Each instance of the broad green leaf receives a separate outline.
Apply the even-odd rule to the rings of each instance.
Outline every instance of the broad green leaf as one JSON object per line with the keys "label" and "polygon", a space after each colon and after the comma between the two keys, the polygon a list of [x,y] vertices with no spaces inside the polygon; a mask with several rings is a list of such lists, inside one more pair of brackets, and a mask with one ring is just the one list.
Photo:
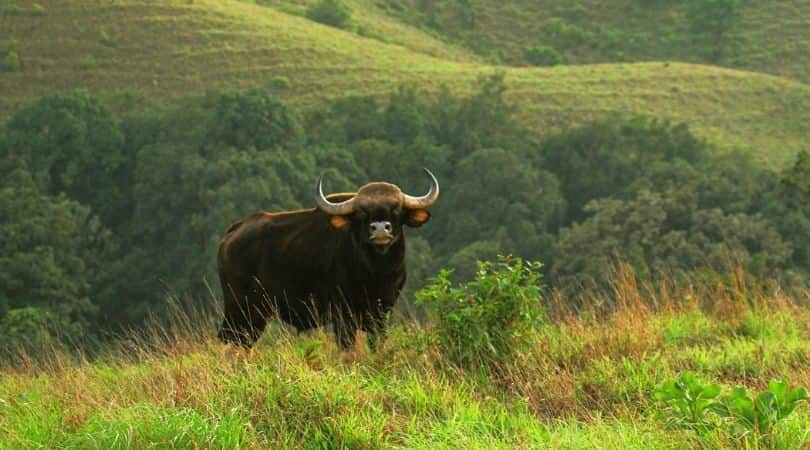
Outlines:
{"label": "broad green leaf", "polygon": [[768,391],[774,394],[777,400],[781,402],[785,397],[787,390],[787,383],[783,380],[770,380],[768,387]]}

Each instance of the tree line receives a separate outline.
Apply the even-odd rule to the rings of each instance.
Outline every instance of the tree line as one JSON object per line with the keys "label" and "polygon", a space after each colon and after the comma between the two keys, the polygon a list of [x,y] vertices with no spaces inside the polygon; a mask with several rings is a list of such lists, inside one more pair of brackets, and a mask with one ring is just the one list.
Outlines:
{"label": "tree line", "polygon": [[687,126],[643,117],[610,116],[543,137],[515,117],[515,107],[505,99],[506,85],[501,74],[482,79],[472,95],[453,95],[447,88],[433,95],[405,85],[384,99],[365,96],[346,97],[314,111],[299,112],[265,89],[212,93],[166,109],[115,115],[90,93],[77,91],[47,96],[17,111],[5,124],[0,143],[0,341],[37,345],[53,334],[77,338],[141,324],[149,314],[165,315],[170,295],[200,303],[219,295],[215,256],[219,238],[228,225],[252,212],[314,207],[313,190],[318,176],[324,172],[327,191],[350,191],[371,180],[387,180],[418,196],[426,187],[421,167],[427,166],[439,177],[443,192],[429,225],[408,236],[409,293],[445,267],[453,268],[455,282],[473,278],[477,261],[508,253],[545,263],[546,284],[573,292],[605,285],[612,262],[627,261],[641,274],[711,270],[740,264],[759,276],[777,278],[789,285],[805,286],[810,278],[810,210],[807,185],[810,172],[806,151],[782,174],[763,169],[743,153],[721,153],[691,133]]}

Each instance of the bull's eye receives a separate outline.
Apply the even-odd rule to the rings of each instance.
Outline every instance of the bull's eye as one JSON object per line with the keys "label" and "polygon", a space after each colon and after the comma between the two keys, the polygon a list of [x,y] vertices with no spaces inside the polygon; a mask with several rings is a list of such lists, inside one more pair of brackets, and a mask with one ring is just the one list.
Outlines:
{"label": "bull's eye", "polygon": [[361,221],[365,220],[368,216],[368,215],[365,211],[361,209],[357,209],[354,214],[354,215],[357,220]]}

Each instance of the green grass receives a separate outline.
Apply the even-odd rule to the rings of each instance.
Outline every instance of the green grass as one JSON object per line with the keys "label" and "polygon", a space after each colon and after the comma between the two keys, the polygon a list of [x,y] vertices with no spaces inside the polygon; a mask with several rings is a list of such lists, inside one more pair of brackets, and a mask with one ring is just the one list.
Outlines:
{"label": "green grass", "polygon": [[[742,292],[757,303],[752,307],[738,295],[710,282],[705,285],[652,291],[626,286],[606,302],[621,305],[612,311],[591,308],[576,314],[551,306],[552,316],[533,337],[534,345],[504,364],[498,376],[467,372],[449,366],[432,340],[432,329],[406,320],[395,326],[379,353],[371,354],[361,344],[351,353],[341,355],[327,334],[292,335],[278,327],[270,328],[254,350],[247,353],[223,347],[212,339],[213,321],[178,318],[175,330],[154,329],[146,338],[132,339],[92,363],[59,350],[37,362],[30,359],[0,369],[0,448],[505,448],[674,448],[741,448],[743,441],[719,428],[702,437],[691,431],[669,429],[651,392],[657,385],[686,371],[725,385],[763,389],[771,378],[785,378],[793,386],[810,386],[810,313],[806,291],[791,299],[778,291]],[[774,448],[797,449],[810,447],[810,405],[804,404],[774,429]]]}
{"label": "green grass", "polygon": [[[500,70],[505,72],[510,96],[518,103],[520,116],[538,136],[612,112],[647,114],[689,123],[696,133],[718,143],[722,149],[737,147],[750,151],[769,167],[783,167],[806,144],[810,127],[810,86],[778,77],[700,65],[673,63],[602,64],[548,68],[512,68],[483,64],[466,52],[397,22],[370,7],[358,11],[356,21],[376,33],[392,37],[386,42],[314,23],[302,17],[269,7],[232,0],[137,1],[67,3],[54,1],[42,2],[44,13],[0,16],[5,32],[0,35],[0,49],[15,44],[22,61],[20,71],[0,73],[0,117],[5,117],[23,104],[50,92],[82,87],[106,97],[109,104],[122,111],[174,102],[212,89],[272,86],[276,77],[286,77],[290,84],[278,93],[293,104],[306,109],[321,106],[325,101],[351,94],[385,95],[403,83],[413,83],[432,92],[445,83],[456,91],[470,91],[478,77]],[[113,46],[98,38],[103,32]],[[51,36],[61,36],[56,46]]]}

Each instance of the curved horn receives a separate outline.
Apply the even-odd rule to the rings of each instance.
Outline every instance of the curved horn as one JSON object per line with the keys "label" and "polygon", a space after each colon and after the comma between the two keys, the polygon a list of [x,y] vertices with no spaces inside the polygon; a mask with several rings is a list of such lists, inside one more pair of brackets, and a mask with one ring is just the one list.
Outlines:
{"label": "curved horn", "polygon": [[326,199],[322,187],[322,183],[323,175],[321,175],[317,183],[315,200],[316,198],[316,203],[319,209],[330,215],[346,215],[351,214],[354,210],[354,198],[349,199],[342,202],[333,203]]}
{"label": "curved horn", "polygon": [[424,170],[431,179],[431,185],[428,193],[420,197],[414,197],[407,194],[403,194],[404,198],[404,206],[409,209],[425,209],[431,207],[437,200],[439,196],[439,185],[435,176],[426,168]]}

